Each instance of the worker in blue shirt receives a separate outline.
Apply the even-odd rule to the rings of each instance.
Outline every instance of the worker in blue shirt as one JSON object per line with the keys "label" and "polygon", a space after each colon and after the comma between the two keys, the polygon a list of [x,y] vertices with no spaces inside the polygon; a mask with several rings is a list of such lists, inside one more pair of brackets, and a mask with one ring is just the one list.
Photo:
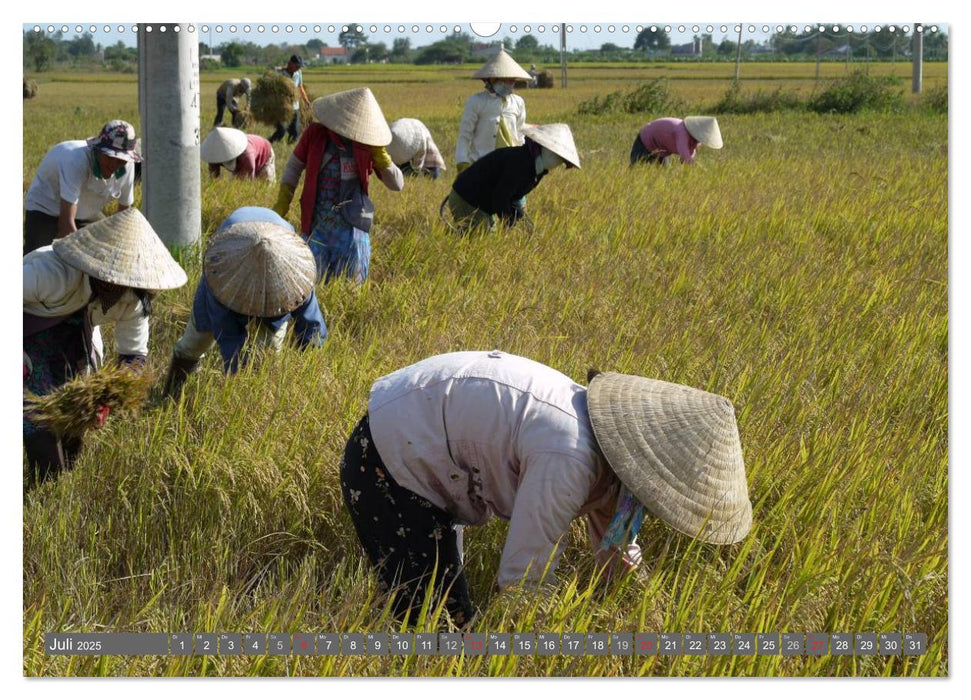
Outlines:
{"label": "worker in blue shirt", "polygon": [[289,321],[293,320],[295,343],[302,349],[322,346],[326,338],[327,328],[314,291],[316,264],[309,248],[288,222],[271,210],[261,207],[243,207],[233,212],[220,226],[212,238],[204,258],[203,273],[197,288],[186,330],[176,344],[165,384],[166,394],[175,398],[180,395],[184,382],[214,343],[219,347],[225,373],[235,373],[247,360],[246,344],[248,339],[257,346],[278,350],[282,347]]}

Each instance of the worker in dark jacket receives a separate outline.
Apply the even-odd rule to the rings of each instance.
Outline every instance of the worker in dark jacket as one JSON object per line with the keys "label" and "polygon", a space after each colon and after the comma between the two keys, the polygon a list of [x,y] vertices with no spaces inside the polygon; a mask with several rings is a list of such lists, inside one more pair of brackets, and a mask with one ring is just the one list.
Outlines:
{"label": "worker in dark jacket", "polygon": [[564,163],[568,168],[581,166],[570,128],[565,124],[551,124],[525,128],[525,142],[522,146],[497,149],[477,160],[459,174],[446,201],[453,218],[464,232],[480,226],[492,229],[498,216],[506,225],[512,225],[525,216],[520,200],[537,186],[542,178],[551,170]]}

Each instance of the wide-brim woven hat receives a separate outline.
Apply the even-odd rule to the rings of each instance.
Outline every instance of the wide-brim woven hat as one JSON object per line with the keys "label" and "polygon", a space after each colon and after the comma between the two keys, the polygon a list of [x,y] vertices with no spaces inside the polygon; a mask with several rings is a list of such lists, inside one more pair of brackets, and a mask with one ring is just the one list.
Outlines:
{"label": "wide-brim woven hat", "polygon": [[730,544],[741,540],[751,528],[752,517],[740,440],[733,405],[726,397],[674,383],[617,373],[603,373],[594,377],[588,388],[588,409],[596,438],[610,466],[622,482],[648,511],[678,531],[712,544]]}
{"label": "wide-brim woven hat", "polygon": [[570,128],[567,124],[558,123],[534,126],[524,128],[522,134],[536,143],[547,148],[554,153],[562,158],[576,168],[580,168],[580,161]]}
{"label": "wide-brim woven hat", "polygon": [[131,288],[157,291],[180,287],[187,282],[186,273],[173,258],[143,214],[135,208],[130,208],[104,218],[53,242],[53,251],[65,263],[99,280]]}
{"label": "wide-brim woven hat", "polygon": [[208,163],[221,163],[235,159],[244,153],[248,145],[247,135],[242,130],[226,127],[215,127],[207,136],[201,145],[200,150],[201,159]]}
{"label": "wide-brim woven hat", "polygon": [[690,135],[706,147],[714,149],[719,149],[723,147],[723,142],[716,117],[704,116],[689,116],[684,118],[684,124]]}
{"label": "wide-brim woven hat", "polygon": [[500,50],[475,72],[472,77],[481,79],[496,78],[503,78],[514,79],[527,82],[532,80],[532,76],[517,63],[504,49],[500,48]]}
{"label": "wide-brim woven hat", "polygon": [[392,134],[378,102],[369,88],[363,87],[335,93],[316,99],[313,103],[313,111],[317,120],[326,127],[344,137],[368,146],[387,146],[392,141]]}
{"label": "wide-brim woven hat", "polygon": [[277,224],[259,221],[237,223],[222,230],[213,236],[204,256],[203,271],[207,283],[217,300],[231,310],[247,316],[264,318],[281,316],[293,310],[305,301],[312,291],[316,277],[316,264],[312,253],[307,245],[297,234]]}

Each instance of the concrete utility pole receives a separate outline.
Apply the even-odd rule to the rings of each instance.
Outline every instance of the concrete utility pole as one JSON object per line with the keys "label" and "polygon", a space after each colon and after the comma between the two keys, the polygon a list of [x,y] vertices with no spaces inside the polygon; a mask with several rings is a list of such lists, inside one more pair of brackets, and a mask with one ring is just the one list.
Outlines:
{"label": "concrete utility pole", "polygon": [[735,68],[734,81],[737,84],[740,78],[741,49],[742,45],[742,24],[739,22],[738,29],[738,37]]}
{"label": "concrete utility pole", "polygon": [[912,50],[913,57],[912,90],[913,93],[922,93],[922,63],[923,43],[922,39],[923,35],[922,26],[920,23],[915,23],[914,28]]}
{"label": "concrete utility pole", "polygon": [[189,31],[189,24],[147,24],[138,26],[139,91],[142,149],[144,160],[142,209],[146,217],[167,246],[176,248],[196,243],[201,236],[200,131],[200,109],[198,35]]}
{"label": "concrete utility pole", "polygon": [[560,48],[561,52],[561,88],[567,88],[567,69],[566,46],[566,23],[560,25],[561,44]]}

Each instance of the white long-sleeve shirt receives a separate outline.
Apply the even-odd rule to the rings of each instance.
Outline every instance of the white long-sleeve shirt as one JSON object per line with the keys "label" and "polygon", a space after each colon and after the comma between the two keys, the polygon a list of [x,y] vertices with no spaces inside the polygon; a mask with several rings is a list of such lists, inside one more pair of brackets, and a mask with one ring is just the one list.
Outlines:
{"label": "white long-sleeve shirt", "polygon": [[526,114],[525,101],[515,93],[503,98],[484,90],[473,95],[466,101],[460,123],[456,149],[456,163],[470,163],[495,150],[500,118],[504,119],[515,146],[521,146],[524,142],[522,131],[525,126]]}
{"label": "white long-sleeve shirt", "polygon": [[[529,359],[494,351],[452,353],[432,357],[381,378],[372,387],[368,404],[372,436],[379,455],[397,483],[448,512],[462,524],[482,524],[494,516],[509,520],[510,524],[499,567],[498,580],[500,587],[541,578],[548,561],[554,569],[572,521],[582,513],[590,516],[588,531],[595,550],[615,508],[618,483],[599,454],[587,411],[586,389],[561,373]],[[629,559],[640,559],[635,545],[627,552]]]}
{"label": "white long-sleeve shirt", "polygon": [[103,323],[110,321],[115,323],[116,350],[118,354],[148,356],[149,322],[143,311],[141,302],[131,290],[126,290],[119,300],[104,313],[98,300],[91,302],[92,291],[89,276],[61,260],[54,252],[50,245],[34,250],[23,257],[23,311],[40,317],[49,318],[69,315],[87,307],[92,327],[96,329]]}

